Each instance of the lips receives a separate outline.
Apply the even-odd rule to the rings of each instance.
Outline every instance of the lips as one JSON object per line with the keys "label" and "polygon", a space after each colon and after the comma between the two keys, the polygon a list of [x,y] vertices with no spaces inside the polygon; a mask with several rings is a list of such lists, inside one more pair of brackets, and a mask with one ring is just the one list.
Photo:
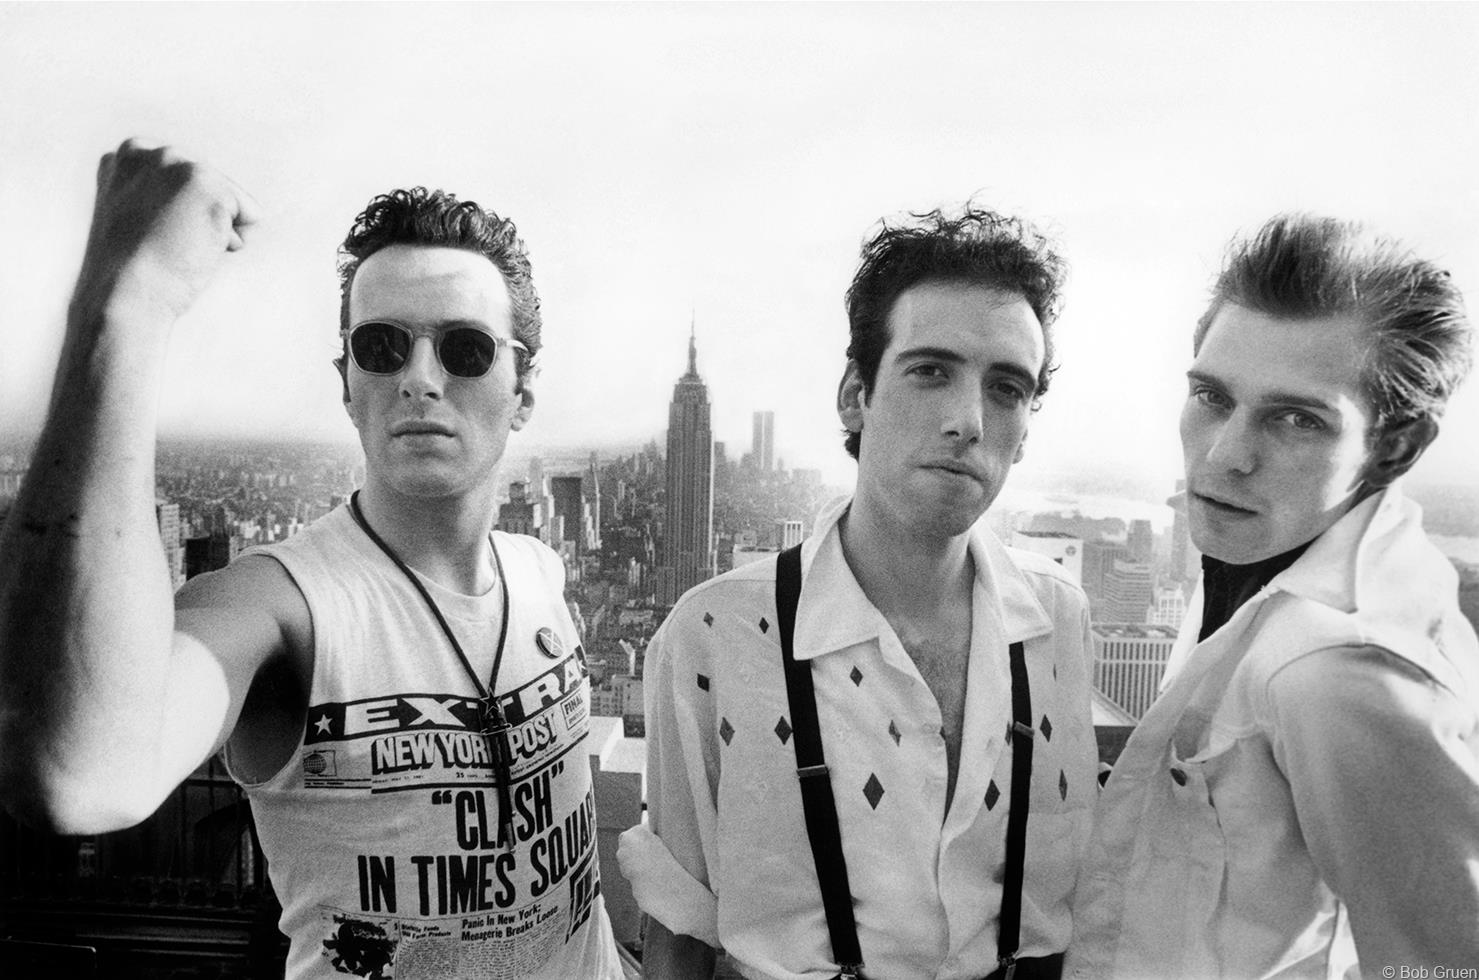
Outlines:
{"label": "lips", "polygon": [[1218,513],[1234,516],[1252,516],[1258,513],[1258,509],[1248,506],[1231,494],[1210,494],[1195,489],[1191,495],[1196,501]]}
{"label": "lips", "polygon": [[923,468],[942,471],[955,475],[981,482],[985,479],[982,474],[967,464],[953,460],[945,460],[923,464]]}
{"label": "lips", "polygon": [[428,435],[451,437],[455,432],[447,425],[429,420],[423,419],[414,419],[394,423],[389,431],[393,437],[407,436]]}

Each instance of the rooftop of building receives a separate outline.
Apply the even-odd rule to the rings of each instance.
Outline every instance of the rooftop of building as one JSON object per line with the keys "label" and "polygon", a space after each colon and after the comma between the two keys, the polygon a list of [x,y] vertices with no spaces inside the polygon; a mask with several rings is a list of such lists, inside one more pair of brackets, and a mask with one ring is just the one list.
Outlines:
{"label": "rooftop of building", "polygon": [[1093,633],[1108,638],[1133,638],[1174,640],[1178,631],[1169,625],[1104,623],[1095,622],[1090,625]]}
{"label": "rooftop of building", "polygon": [[1095,688],[1091,690],[1091,717],[1094,728],[1111,727],[1133,727],[1138,723],[1135,718]]}

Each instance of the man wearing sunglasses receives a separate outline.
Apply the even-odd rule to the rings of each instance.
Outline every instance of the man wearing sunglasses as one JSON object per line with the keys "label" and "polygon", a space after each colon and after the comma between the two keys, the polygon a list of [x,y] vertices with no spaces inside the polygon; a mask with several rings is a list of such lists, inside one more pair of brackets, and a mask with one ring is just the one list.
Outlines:
{"label": "man wearing sunglasses", "polygon": [[18,816],[65,833],[99,833],[140,822],[210,754],[220,749],[249,796],[291,943],[286,976],[617,978],[622,974],[599,889],[589,771],[581,748],[590,702],[582,651],[563,599],[560,559],[532,538],[492,532],[498,466],[509,434],[528,421],[541,320],[527,256],[512,223],[450,195],[417,188],[376,197],[357,219],[340,251],[343,400],[366,454],[366,482],[348,503],[286,541],[249,554],[171,595],[153,514],[156,387],[171,328],[206,286],[225,254],[242,248],[256,208],[242,190],[214,170],[130,141],[102,159],[91,235],[71,307],[53,407],[0,546],[0,794]]}

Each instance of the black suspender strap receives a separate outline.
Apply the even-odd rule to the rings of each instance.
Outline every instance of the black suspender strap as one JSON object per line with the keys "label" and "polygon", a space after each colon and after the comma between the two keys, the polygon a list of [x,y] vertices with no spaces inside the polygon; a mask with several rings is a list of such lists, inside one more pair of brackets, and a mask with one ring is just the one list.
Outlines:
{"label": "black suspender strap", "polygon": [[1004,980],[1013,980],[1020,943],[1021,902],[1023,885],[1027,819],[1029,806],[1034,734],[1030,689],[1022,642],[1013,642],[1009,648],[1013,719],[1008,732],[1013,751],[1011,783],[1006,840],[1006,862],[998,939],[999,970],[1004,968]]}
{"label": "black suspender strap", "polygon": [[[801,545],[783,551],[778,558],[776,585],[777,619],[804,816],[818,878],[834,956],[839,964],[841,980],[860,977],[863,964],[833,793],[822,747],[810,661],[798,662],[794,655],[794,625],[801,587]],[[1023,643],[1014,641],[1008,649],[1012,696],[1012,722],[1007,731],[1013,750],[1002,905],[999,918],[998,967],[990,977],[1013,980],[1021,963],[1024,976],[1058,977],[1061,971],[1062,955],[1019,960],[1021,907],[1034,735],[1030,690]]]}
{"label": "black suspender strap", "polygon": [[832,948],[843,978],[860,977],[862,961],[847,870],[841,844],[834,797],[822,747],[810,662],[796,662],[793,643],[795,616],[801,588],[801,548],[799,544],[782,552],[778,560],[776,586],[777,616],[803,811],[826,915]]}

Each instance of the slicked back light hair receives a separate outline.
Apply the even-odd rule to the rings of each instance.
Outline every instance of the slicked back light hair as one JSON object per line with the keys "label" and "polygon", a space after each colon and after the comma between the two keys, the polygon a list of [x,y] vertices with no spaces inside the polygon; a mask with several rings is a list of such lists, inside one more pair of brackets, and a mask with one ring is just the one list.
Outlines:
{"label": "slicked back light hair", "polygon": [[[1048,239],[1029,222],[968,204],[955,214],[939,209],[881,221],[876,232],[863,244],[860,263],[845,297],[851,337],[846,356],[857,363],[865,396],[872,392],[884,351],[890,340],[888,317],[901,293],[921,283],[949,283],[982,286],[1021,296],[1028,303],[1042,327],[1045,353],[1034,393],[1034,406],[1046,391],[1055,366],[1052,326],[1058,315],[1067,266]],[[847,432],[843,446],[854,459],[858,458],[860,433]]]}
{"label": "slicked back light hair", "polygon": [[1418,257],[1399,242],[1373,233],[1358,223],[1307,214],[1282,214],[1271,219],[1252,235],[1231,241],[1207,311],[1199,320],[1193,341],[1197,352],[1215,316],[1226,302],[1276,318],[1309,320],[1354,316],[1367,330],[1361,365],[1361,384],[1374,418],[1372,435],[1416,419],[1440,417],[1450,396],[1465,378],[1472,364],[1472,329],[1461,293],[1446,270]]}

